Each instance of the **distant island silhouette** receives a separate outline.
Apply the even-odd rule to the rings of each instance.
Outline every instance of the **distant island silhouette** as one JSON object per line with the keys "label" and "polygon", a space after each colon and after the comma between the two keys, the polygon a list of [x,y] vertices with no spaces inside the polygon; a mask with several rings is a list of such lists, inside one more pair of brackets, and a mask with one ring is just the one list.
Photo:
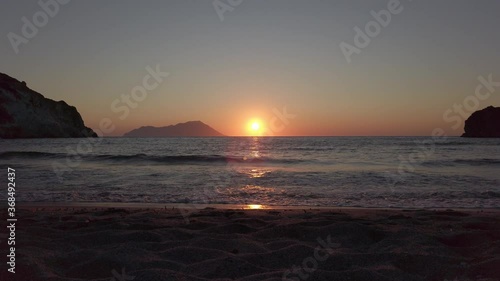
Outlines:
{"label": "distant island silhouette", "polygon": [[56,101],[46,98],[41,94],[28,88],[25,82],[22,82],[5,74],[0,73],[0,138],[64,138],[87,137],[97,137],[97,134],[91,129],[85,126],[81,116],[75,107],[69,105],[63,101]]}
{"label": "distant island silhouette", "polygon": [[214,137],[225,136],[206,124],[200,121],[188,121],[188,122],[162,127],[145,126],[131,131],[122,135],[125,137]]}

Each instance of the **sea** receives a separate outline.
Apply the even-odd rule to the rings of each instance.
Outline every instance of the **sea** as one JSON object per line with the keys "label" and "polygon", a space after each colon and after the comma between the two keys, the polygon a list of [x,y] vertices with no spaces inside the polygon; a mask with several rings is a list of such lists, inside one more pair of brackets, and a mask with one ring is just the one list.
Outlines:
{"label": "sea", "polygon": [[75,203],[89,202],[132,203],[225,204],[276,206],[409,208],[500,208],[500,139],[475,139],[455,137],[438,138],[426,137],[225,137],[171,138],[34,139],[0,140],[0,182],[4,182],[4,192],[0,192],[0,200],[7,200],[8,167],[15,170],[15,202],[52,202]]}

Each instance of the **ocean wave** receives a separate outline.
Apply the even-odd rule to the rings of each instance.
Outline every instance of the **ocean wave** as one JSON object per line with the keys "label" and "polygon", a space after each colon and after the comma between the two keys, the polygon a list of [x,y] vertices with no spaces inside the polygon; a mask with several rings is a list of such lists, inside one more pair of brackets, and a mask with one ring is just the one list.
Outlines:
{"label": "ocean wave", "polygon": [[0,153],[0,159],[5,158],[3,159],[18,158],[24,158],[28,159],[32,158],[57,158],[62,156],[63,158],[66,154],[52,153],[41,152],[31,151],[7,151],[9,152],[4,152]]}
{"label": "ocean wave", "polygon": [[76,155],[60,153],[53,153],[26,151],[11,151],[0,153],[0,159],[10,159],[14,158],[27,159],[60,159],[70,157],[79,157],[83,160],[90,161],[95,161],[99,162],[106,161],[118,163],[128,163],[147,162],[167,164],[215,164],[219,163],[223,164],[232,163],[251,163],[291,164],[303,162],[306,160],[296,159],[284,159],[264,157],[243,157],[219,155],[150,155],[143,154],[123,155],[111,155],[107,154],[95,155],[92,154]]}
{"label": "ocean wave", "polygon": [[496,165],[500,164],[500,159],[489,159],[486,158],[482,159],[458,159],[454,160],[455,163],[462,164],[472,165],[476,166],[485,165]]}
{"label": "ocean wave", "polygon": [[293,148],[286,148],[286,150],[303,151],[331,151],[340,148],[324,147],[295,147]]}
{"label": "ocean wave", "polygon": [[500,165],[500,159],[482,158],[478,159],[457,159],[443,160],[427,161],[422,163],[422,165],[427,166],[435,166],[442,167],[451,166],[462,165],[477,166],[481,166]]}
{"label": "ocean wave", "polygon": [[486,142],[482,141],[480,144],[476,139],[472,140],[468,139],[463,139],[465,140],[457,141],[449,141],[439,142],[441,141],[432,142],[437,146],[467,146],[467,145],[471,146],[475,145],[486,146],[498,146],[500,143],[496,140],[490,139],[492,140],[487,140],[490,142]]}

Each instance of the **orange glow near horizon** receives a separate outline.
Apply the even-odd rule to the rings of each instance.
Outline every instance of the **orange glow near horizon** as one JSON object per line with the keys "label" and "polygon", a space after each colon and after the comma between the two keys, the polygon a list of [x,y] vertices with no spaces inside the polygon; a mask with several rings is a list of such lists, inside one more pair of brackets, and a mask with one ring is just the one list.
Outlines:
{"label": "orange glow near horizon", "polygon": [[[257,105],[236,104],[232,107],[228,107],[227,111],[192,117],[189,112],[184,112],[178,116],[172,117],[165,115],[158,117],[151,115],[149,111],[141,113],[142,107],[137,109],[128,119],[124,120],[111,116],[112,123],[117,128],[104,136],[120,136],[132,130],[145,126],[163,127],[193,120],[200,120],[224,135],[229,136],[268,137],[277,136],[405,136],[430,136],[434,128],[444,128],[446,135],[457,135],[462,129],[452,130],[448,123],[436,121],[432,114],[421,116],[417,114],[406,116],[402,116],[405,112],[389,112],[394,115],[390,118],[379,112],[363,112],[354,114],[355,118],[341,109],[336,110],[335,113],[318,115],[314,110],[303,111],[290,107],[287,112],[291,114],[297,114],[296,118],[288,120],[288,124],[283,123],[281,119],[271,110],[266,109],[265,105]],[[101,127],[102,115],[92,115],[86,111],[84,116],[85,124],[93,129],[102,131]]]}

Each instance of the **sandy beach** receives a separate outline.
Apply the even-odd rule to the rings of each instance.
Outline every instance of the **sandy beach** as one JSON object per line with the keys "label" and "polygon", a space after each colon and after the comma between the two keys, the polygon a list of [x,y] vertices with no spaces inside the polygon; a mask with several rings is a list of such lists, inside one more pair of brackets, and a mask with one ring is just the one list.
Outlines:
{"label": "sandy beach", "polygon": [[1,0],[0,19],[0,55],[0,203],[0,281],[500,281],[500,0],[479,1],[345,0],[246,0],[153,0],[129,1]]}
{"label": "sandy beach", "polygon": [[243,280],[247,281],[278,280],[493,280],[500,280],[500,215],[496,210],[474,210],[462,211],[440,210],[326,209],[273,209],[253,210],[208,208],[200,210],[181,211],[175,208],[29,207],[19,208],[16,232],[16,275],[3,270],[0,274],[0,280],[47,280],[51,281],[82,280],[198,280]]}

